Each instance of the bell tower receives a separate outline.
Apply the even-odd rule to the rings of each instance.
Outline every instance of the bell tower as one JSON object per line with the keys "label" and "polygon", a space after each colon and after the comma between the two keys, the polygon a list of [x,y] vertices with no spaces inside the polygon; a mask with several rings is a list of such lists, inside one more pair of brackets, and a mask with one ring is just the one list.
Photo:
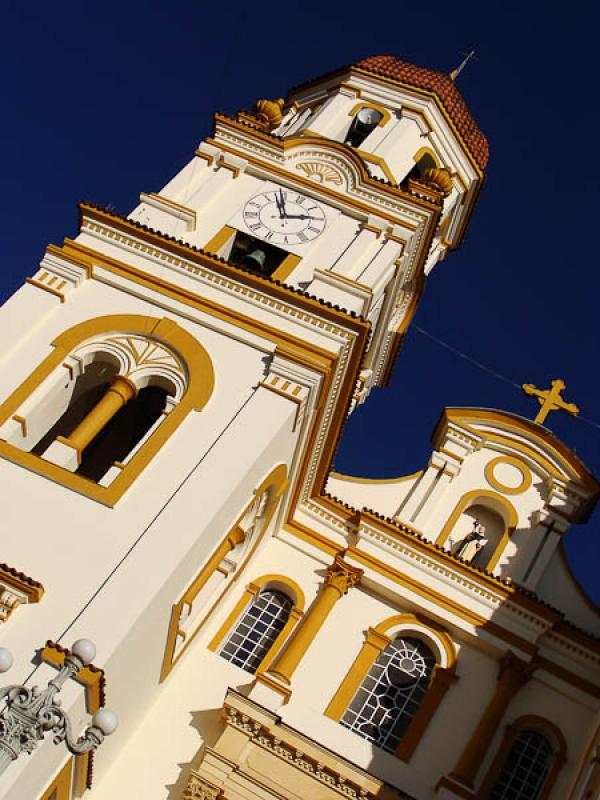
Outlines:
{"label": "bell tower", "polygon": [[[259,100],[251,110],[215,115],[214,130],[175,177],[159,191],[141,192],[139,205],[127,216],[82,203],[78,236],[47,248],[39,268],[0,310],[0,329],[8,346],[0,364],[0,484],[3,488],[2,559],[10,607],[0,625],[1,644],[14,651],[14,683],[51,677],[70,642],[87,635],[96,642],[98,656],[85,675],[107,670],[110,704],[122,718],[118,731],[96,754],[94,797],[149,796],[168,780],[147,763],[147,786],[120,787],[124,753],[143,738],[149,710],[174,697],[177,705],[197,679],[191,670],[199,653],[211,678],[194,699],[195,708],[220,709],[227,685],[239,684],[245,668],[257,676],[251,702],[271,709],[264,719],[290,700],[305,651],[364,580],[365,567],[347,561],[354,517],[326,498],[324,488],[346,416],[377,386],[385,385],[432,268],[459,245],[480,190],[487,161],[487,143],[449,77],[386,56],[370,58],[293,89],[285,100]],[[0,778],[2,797],[66,800],[83,795],[92,785],[91,766],[45,740],[31,760],[19,759]],[[254,629],[263,649],[243,659],[225,635],[235,621],[243,620],[256,596],[260,613],[272,621],[271,639]],[[161,751],[171,767],[198,748],[185,712],[171,709],[178,731]],[[352,769],[352,755],[335,774],[359,796],[379,796],[382,782]],[[452,659],[437,636],[430,652],[439,655],[438,692],[450,686]],[[64,709],[83,721],[83,699],[67,694]],[[307,623],[279,661],[279,648],[305,614]],[[236,721],[244,702],[236,695],[226,708]],[[322,598],[307,612],[324,575]],[[333,710],[326,722],[339,737]],[[320,764],[318,747],[308,761]]]}

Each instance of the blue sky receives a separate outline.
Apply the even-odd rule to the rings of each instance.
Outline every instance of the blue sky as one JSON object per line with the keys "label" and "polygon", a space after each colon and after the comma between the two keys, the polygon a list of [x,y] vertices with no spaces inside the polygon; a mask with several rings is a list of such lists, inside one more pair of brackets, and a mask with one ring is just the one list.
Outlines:
{"label": "blue sky", "polygon": [[[459,78],[459,87],[490,142],[491,155],[486,184],[462,247],[434,270],[416,319],[418,326],[519,384],[530,381],[546,388],[555,376],[566,379],[568,399],[577,402],[585,416],[600,423],[597,312],[600,283],[596,238],[600,162],[593,150],[599,119],[595,82],[600,61],[594,24],[582,24],[584,4],[572,3],[559,15],[540,3],[433,3],[279,2],[103,2],[49,4],[4,2],[0,54],[4,115],[0,132],[3,190],[0,196],[1,290],[5,298],[34,272],[46,245],[77,233],[77,202],[86,199],[128,213],[142,191],[157,191],[188,159],[199,141],[210,133],[213,110],[235,111],[261,97],[285,96],[287,87],[372,54],[392,54],[425,66],[450,72],[472,46],[478,55]],[[348,424],[334,464],[339,471],[373,477],[399,476],[423,467],[430,453],[430,435],[444,405],[491,406],[534,417],[538,405],[512,386],[474,367],[414,329],[408,335],[389,388],[376,391]],[[594,599],[599,602],[600,517],[597,512],[587,525],[573,528],[566,540],[573,569]],[[549,427],[579,454],[591,470],[600,476],[600,428],[556,413],[548,418]]]}

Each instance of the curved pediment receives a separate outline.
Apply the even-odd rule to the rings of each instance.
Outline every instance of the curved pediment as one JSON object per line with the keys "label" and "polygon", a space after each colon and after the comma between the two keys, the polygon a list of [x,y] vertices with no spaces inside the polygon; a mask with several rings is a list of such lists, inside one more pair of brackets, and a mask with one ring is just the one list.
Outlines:
{"label": "curved pediment", "polygon": [[575,453],[547,428],[519,415],[498,410],[477,408],[446,408],[433,434],[433,441],[436,446],[449,435],[449,428],[463,429],[466,435],[472,433],[479,446],[483,445],[505,451],[512,450],[519,454],[521,458],[533,462],[539,472],[546,475],[549,479],[556,478],[578,488],[586,497],[586,505],[593,505],[600,495],[600,484]]}

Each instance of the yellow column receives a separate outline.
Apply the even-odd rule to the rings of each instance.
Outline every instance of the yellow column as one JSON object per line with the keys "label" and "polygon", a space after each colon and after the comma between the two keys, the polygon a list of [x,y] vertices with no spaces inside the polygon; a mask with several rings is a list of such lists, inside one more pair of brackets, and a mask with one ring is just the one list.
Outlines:
{"label": "yellow column", "polygon": [[130,380],[125,377],[118,375],[114,379],[106,393],[96,405],[78,425],[66,439],[58,438],[81,453],[116,414],[124,406],[137,394],[137,388]]}
{"label": "yellow column", "polygon": [[510,702],[522,686],[531,676],[535,668],[535,663],[526,663],[509,651],[505,655],[500,663],[500,668],[496,689],[467,745],[450,777],[455,778],[467,786],[472,787],[477,774],[495,733],[499,726]]}
{"label": "yellow column", "polygon": [[328,568],[324,587],[317,599],[303,619],[283,653],[279,656],[268,672],[290,686],[292,676],[304,654],[310,646],[336,602],[351,588],[357,585],[362,577],[363,571],[346,563],[342,554],[337,554],[333,564]]}

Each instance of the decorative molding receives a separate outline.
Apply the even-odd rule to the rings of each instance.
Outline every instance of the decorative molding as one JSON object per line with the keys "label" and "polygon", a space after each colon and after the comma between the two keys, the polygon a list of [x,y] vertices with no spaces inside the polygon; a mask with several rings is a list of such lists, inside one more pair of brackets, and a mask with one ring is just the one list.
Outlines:
{"label": "decorative molding", "polygon": [[14,610],[21,604],[36,603],[40,601],[44,593],[44,587],[38,582],[4,563],[0,563],[0,622],[6,622]]}
{"label": "decorative molding", "polygon": [[253,743],[300,770],[341,795],[352,800],[376,800],[376,795],[357,784],[348,780],[346,776],[305,753],[292,744],[282,740],[280,729],[275,735],[259,722],[231,707],[226,702],[224,709],[224,715],[227,724],[245,733]]}
{"label": "decorative molding", "polygon": [[304,173],[310,179],[316,183],[331,183],[335,185],[340,186],[344,183],[344,179],[342,175],[339,171],[329,164],[314,160],[315,161],[305,161],[296,163],[296,168]]}
{"label": "decorative molding", "polygon": [[223,796],[223,791],[218,787],[210,783],[197,773],[192,770],[183,794],[183,800],[217,800]]}

